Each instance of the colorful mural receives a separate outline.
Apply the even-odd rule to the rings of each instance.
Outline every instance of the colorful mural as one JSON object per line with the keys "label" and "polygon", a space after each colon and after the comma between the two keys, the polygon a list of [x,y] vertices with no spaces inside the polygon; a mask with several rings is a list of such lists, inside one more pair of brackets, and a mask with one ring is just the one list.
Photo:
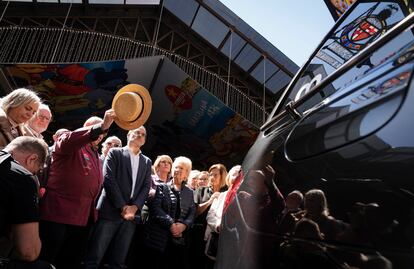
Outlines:
{"label": "colorful mural", "polygon": [[[155,159],[157,155],[168,154],[174,157],[181,155],[189,156],[194,162],[195,166],[200,169],[205,168],[213,163],[222,162],[230,166],[241,162],[245,154],[254,141],[258,133],[258,129],[211,94],[169,60],[161,57],[151,57],[122,61],[41,65],[25,64],[4,66],[3,70],[12,86],[16,88],[29,86],[39,93],[45,103],[49,104],[53,110],[54,118],[49,130],[49,136],[58,128],[76,129],[81,126],[85,119],[93,115],[102,116],[103,112],[111,106],[112,99],[119,88],[130,83],[138,83],[149,89],[153,102],[153,108],[150,118],[145,125],[148,133],[148,139],[144,149],[147,155]],[[125,131],[114,125],[111,129],[110,134],[115,134],[125,141]]]}

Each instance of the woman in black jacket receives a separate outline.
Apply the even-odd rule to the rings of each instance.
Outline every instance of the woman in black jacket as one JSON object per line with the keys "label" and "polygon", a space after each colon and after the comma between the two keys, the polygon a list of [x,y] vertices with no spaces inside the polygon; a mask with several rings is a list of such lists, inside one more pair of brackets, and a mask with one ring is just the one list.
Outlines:
{"label": "woman in black jacket", "polygon": [[187,233],[193,222],[196,210],[193,198],[193,191],[186,186],[184,181],[186,180],[191,170],[192,166],[191,160],[185,157],[177,157],[174,161],[172,168],[172,180],[168,183],[158,185],[154,199],[149,204],[149,218],[146,224],[145,241],[149,256],[155,268],[190,268],[188,253]]}

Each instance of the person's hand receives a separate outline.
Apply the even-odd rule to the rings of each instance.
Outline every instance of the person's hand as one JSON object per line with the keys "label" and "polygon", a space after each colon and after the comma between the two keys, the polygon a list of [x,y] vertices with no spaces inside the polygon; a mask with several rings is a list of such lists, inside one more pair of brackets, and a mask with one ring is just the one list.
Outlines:
{"label": "person's hand", "polygon": [[173,237],[182,237],[182,233],[186,228],[187,226],[185,224],[178,222],[177,223],[173,223],[170,228],[171,234],[172,232]]}
{"label": "person's hand", "polygon": [[217,224],[216,227],[217,234],[218,233],[220,233],[221,229],[221,224]]}
{"label": "person's hand", "polygon": [[175,237],[179,237],[180,233],[176,224],[177,223],[173,223],[170,227],[170,231],[174,238]]}
{"label": "person's hand", "polygon": [[209,200],[210,204],[214,202],[214,200],[219,198],[220,192],[217,192],[213,193]]}
{"label": "person's hand", "polygon": [[108,130],[116,117],[115,111],[112,109],[110,109],[106,111],[104,116],[102,125],[101,126],[102,130],[106,131],[107,130]]}
{"label": "person's hand", "polygon": [[138,207],[135,205],[131,205],[133,206],[124,206],[122,210],[121,215],[125,220],[134,220],[136,212],[138,211]]}

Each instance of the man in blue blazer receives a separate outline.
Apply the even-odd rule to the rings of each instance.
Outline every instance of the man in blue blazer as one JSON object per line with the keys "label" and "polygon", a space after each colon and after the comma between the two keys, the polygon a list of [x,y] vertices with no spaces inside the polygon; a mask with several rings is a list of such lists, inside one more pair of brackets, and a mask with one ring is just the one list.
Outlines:
{"label": "man in blue blazer", "polygon": [[95,268],[99,268],[99,265],[107,249],[111,245],[108,253],[108,260],[109,268],[122,268],[136,227],[135,219],[139,218],[140,212],[148,195],[151,182],[151,169],[152,163],[150,159],[141,153],[141,147],[145,144],[146,134],[146,130],[144,126],[139,127],[139,128],[129,131],[127,137],[127,146],[120,148],[112,148],[109,152],[104,163],[104,187],[98,202],[98,220],[94,228],[86,257],[85,264],[85,269]]}

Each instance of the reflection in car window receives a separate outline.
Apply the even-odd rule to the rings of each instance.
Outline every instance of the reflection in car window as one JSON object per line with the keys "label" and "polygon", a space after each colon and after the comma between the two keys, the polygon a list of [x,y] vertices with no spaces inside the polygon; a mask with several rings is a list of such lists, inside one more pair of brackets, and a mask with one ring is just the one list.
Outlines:
{"label": "reflection in car window", "polygon": [[414,43],[414,37],[411,30],[406,30],[378,50],[374,52],[366,59],[361,63],[356,65],[342,75],[311,98],[298,108],[298,111],[302,113],[314,107],[323,100],[328,101],[335,99],[343,94],[345,89],[351,89],[356,88],[350,85],[359,85],[368,81],[387,71],[402,63],[397,60],[402,56],[413,50]]}
{"label": "reflection in car window", "polygon": [[[305,69],[295,84],[291,86],[287,98],[283,103],[284,107],[288,102],[297,100],[302,97],[326,77],[341,66],[367,46],[390,29],[397,23],[402,20],[405,16],[400,6],[395,3],[391,2],[356,3],[357,5],[351,13],[338,27],[325,42]],[[311,103],[316,104],[337,90],[332,84],[331,86],[318,96]],[[373,67],[375,59],[368,59],[365,64],[357,67],[355,71],[360,74]]]}

